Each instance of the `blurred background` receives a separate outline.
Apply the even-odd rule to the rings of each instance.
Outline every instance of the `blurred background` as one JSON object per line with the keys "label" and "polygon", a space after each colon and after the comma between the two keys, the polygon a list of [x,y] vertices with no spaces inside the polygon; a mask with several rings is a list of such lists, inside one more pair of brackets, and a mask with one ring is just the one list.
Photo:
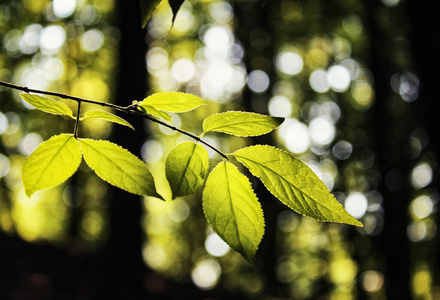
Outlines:
{"label": "blurred background", "polygon": [[[435,42],[440,31],[435,6],[429,0],[372,0],[368,1],[272,0],[264,5],[256,0],[188,0],[183,3],[171,30],[171,10],[166,2],[159,6],[145,29],[141,29],[140,12],[138,1],[100,0],[0,0],[0,80],[32,88],[54,91],[125,106],[152,93],[162,91],[184,91],[203,97],[209,104],[192,112],[173,116],[173,125],[200,135],[202,120],[211,114],[228,110],[245,110],[287,118],[278,130],[269,135],[252,139],[237,138],[213,133],[206,136],[207,141],[227,153],[249,144],[266,143],[290,151],[309,165],[350,213],[365,224],[363,228],[317,222],[290,211],[269,194],[258,180],[250,179],[265,212],[266,232],[256,258],[256,270],[252,268],[213,233],[204,219],[200,193],[168,202],[146,197],[141,198],[113,188],[94,175],[84,162],[79,171],[63,185],[36,193],[31,199],[25,196],[21,176],[23,161],[41,142],[56,134],[73,132],[74,121],[34,110],[21,100],[17,92],[0,86],[0,299],[440,299],[439,221],[438,116],[433,104],[438,100],[439,59]],[[83,121],[78,134],[82,137],[111,140],[130,150],[149,164],[161,193],[169,193],[164,173],[164,158],[174,146],[188,138],[159,125],[122,115],[136,127],[136,133],[100,120]],[[222,158],[210,151],[211,168]],[[75,111],[76,102],[63,101]]]}

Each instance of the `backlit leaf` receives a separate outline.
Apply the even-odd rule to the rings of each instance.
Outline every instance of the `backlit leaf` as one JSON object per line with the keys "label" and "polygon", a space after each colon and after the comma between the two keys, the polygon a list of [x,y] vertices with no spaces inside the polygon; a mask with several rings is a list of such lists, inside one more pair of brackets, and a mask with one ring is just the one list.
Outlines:
{"label": "backlit leaf", "polygon": [[19,94],[25,101],[33,106],[38,109],[47,113],[58,115],[65,115],[74,118],[71,110],[68,106],[61,102],[35,94],[21,93]]}
{"label": "backlit leaf", "polygon": [[129,123],[125,120],[121,118],[120,117],[108,112],[100,110],[90,110],[85,113],[85,115],[80,119],[82,120],[90,118],[97,118],[105,120],[126,126],[134,130],[136,129]]}
{"label": "backlit leaf", "polygon": [[221,132],[237,136],[256,136],[266,134],[279,126],[284,120],[283,118],[272,117],[270,116],[253,113],[236,111],[230,111],[212,115],[204,120],[203,125],[204,132],[214,131]]}
{"label": "backlit leaf", "polygon": [[176,146],[169,154],[166,160],[166,176],[170,184],[173,199],[177,197],[186,196],[192,194],[203,184],[209,167],[209,158],[207,150],[201,145],[191,142],[186,142]]}
{"label": "backlit leaf", "polygon": [[28,157],[23,166],[22,175],[23,182],[26,194],[30,197],[34,192],[61,184],[74,174],[78,167],[81,161],[81,153],[78,141],[70,134],[62,134],[52,137],[38,146]]}
{"label": "backlit leaf", "polygon": [[141,20],[142,28],[146,28],[145,27],[147,24],[157,6],[160,4],[161,0],[142,0],[140,1],[141,13]]}
{"label": "backlit leaf", "polygon": [[191,94],[179,92],[162,92],[153,94],[146,98],[142,101],[137,104],[141,107],[150,106],[163,111],[177,113],[186,112],[194,109],[202,105],[205,105],[206,103],[203,99]]}
{"label": "backlit leaf", "polygon": [[357,220],[345,211],[342,205],[337,201],[324,184],[312,170],[302,162],[289,153],[273,147],[265,145],[257,145],[240,149],[232,154],[239,161],[248,168],[253,175],[259,177],[268,190],[283,203],[297,212],[320,221],[344,223],[363,227],[362,223]]}
{"label": "backlit leaf", "polygon": [[172,117],[170,115],[163,111],[157,109],[151,106],[147,105],[140,106],[140,107],[144,112],[144,113],[148,114],[152,116],[161,118],[167,121],[167,122],[171,122],[172,121]]}
{"label": "backlit leaf", "polygon": [[157,192],[155,186],[153,177],[146,164],[127,150],[111,142],[103,140],[79,139],[82,152],[85,160],[89,167],[94,170],[97,175],[102,179],[115,186],[134,194],[151,196],[163,199]]}
{"label": "backlit leaf", "polygon": [[240,253],[247,261],[252,262],[254,256],[264,234],[264,221],[262,209],[247,177],[240,173],[238,169],[232,164],[228,162],[220,162],[214,169],[208,177],[203,195],[203,206],[206,218],[216,233],[233,249]]}

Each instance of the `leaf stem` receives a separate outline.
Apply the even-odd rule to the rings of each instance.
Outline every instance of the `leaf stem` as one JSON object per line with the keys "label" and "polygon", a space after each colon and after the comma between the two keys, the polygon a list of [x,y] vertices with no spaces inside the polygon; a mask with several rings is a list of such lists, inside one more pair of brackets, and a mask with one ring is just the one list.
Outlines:
{"label": "leaf stem", "polygon": [[77,110],[77,114],[75,123],[74,132],[73,134],[76,140],[78,137],[78,131],[80,115],[81,105],[82,101],[77,101],[78,105]]}
{"label": "leaf stem", "polygon": [[13,89],[22,91],[26,93],[33,93],[52,96],[58,97],[63,99],[72,100],[78,102],[78,112],[76,121],[75,125],[74,136],[77,137],[77,131],[79,120],[79,113],[81,102],[90,103],[95,105],[99,105],[105,107],[109,107],[114,109],[125,113],[139,116],[164,126],[172,130],[180,133],[190,137],[195,140],[205,145],[213,150],[219,154],[223,159],[229,160],[228,156],[210,144],[206,142],[199,137],[191,133],[162,121],[155,118],[149,115],[143,113],[137,109],[137,106],[132,104],[126,107],[117,105],[110,103],[86,99],[65,94],[61,93],[34,89],[6,82],[0,80],[0,85]]}

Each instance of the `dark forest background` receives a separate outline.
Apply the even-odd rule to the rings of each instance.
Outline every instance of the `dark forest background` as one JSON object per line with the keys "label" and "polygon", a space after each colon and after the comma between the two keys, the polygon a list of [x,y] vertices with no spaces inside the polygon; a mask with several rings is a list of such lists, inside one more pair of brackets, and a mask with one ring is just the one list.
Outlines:
{"label": "dark forest background", "polygon": [[[160,5],[145,30],[140,27],[140,9],[135,1],[1,0],[0,5],[0,80],[126,106],[154,92],[172,90],[194,93],[209,101],[206,108],[174,118],[175,125],[197,133],[204,118],[213,113],[229,110],[244,110],[287,117],[287,125],[272,135],[247,141],[215,135],[206,138],[227,152],[245,143],[269,143],[293,152],[312,167],[349,211],[356,213],[365,226],[362,230],[339,224],[322,224],[287,211],[256,180],[252,182],[265,212],[266,232],[256,258],[256,269],[252,269],[236,253],[215,251],[225,246],[216,241],[203,218],[200,194],[165,204],[156,199],[140,198],[109,186],[91,174],[85,165],[67,184],[38,194],[37,198],[29,199],[23,193],[20,169],[25,158],[38,143],[61,131],[70,132],[74,123],[29,109],[20,101],[17,93],[0,87],[0,299],[440,299],[438,214],[439,188],[438,156],[440,140],[437,123],[438,80],[440,67],[435,40],[439,37],[438,11],[432,1],[396,0],[371,1],[273,0],[264,5],[254,0],[195,0],[185,2],[171,30],[169,6]],[[81,129],[81,135],[113,140],[144,159],[157,177],[161,179],[164,157],[183,138],[160,127],[135,118],[128,119],[138,129],[133,133],[124,128],[97,122],[86,123]],[[330,70],[343,70],[332,77]]]}

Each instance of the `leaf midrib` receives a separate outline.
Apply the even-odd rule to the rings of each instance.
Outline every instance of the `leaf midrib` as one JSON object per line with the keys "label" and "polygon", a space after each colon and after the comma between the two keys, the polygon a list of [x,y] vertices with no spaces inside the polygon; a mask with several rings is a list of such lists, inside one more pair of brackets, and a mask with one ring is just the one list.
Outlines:
{"label": "leaf midrib", "polygon": [[[128,173],[124,172],[122,168],[120,168],[117,164],[113,163],[114,167],[115,165],[117,169],[124,174],[129,177],[132,181],[136,182],[136,180]],[[93,149],[98,153],[103,156],[108,160],[111,162],[113,162],[110,158],[103,153],[99,151],[94,147],[87,143],[84,144],[86,144]],[[138,184],[138,185],[143,187],[143,189],[148,190],[142,185]],[[84,143],[84,140],[82,140],[80,141]]]}
{"label": "leaf midrib", "polygon": [[60,152],[70,140],[70,138],[73,138],[73,136],[69,136],[68,134],[68,138],[64,143],[56,152],[40,173],[37,179],[32,186],[33,188],[40,180],[40,179],[46,171],[49,165],[50,165]]}
{"label": "leaf midrib", "polygon": [[242,124],[244,125],[250,123],[254,124],[257,123],[270,123],[270,121],[269,120],[265,121],[264,120],[260,121],[251,121],[233,122],[222,125],[217,126],[210,129],[207,131],[215,131],[222,128],[228,127],[234,125],[238,125]]}
{"label": "leaf midrib", "polygon": [[[243,158],[242,159],[250,161],[266,169],[275,174],[283,181],[288,183],[293,188],[297,191],[298,191],[314,201],[315,203],[324,208],[328,211],[332,211],[331,210],[319,202],[317,201],[311,196],[295,186],[295,185],[280,175],[275,171],[270,168],[251,159],[238,155],[233,154],[235,155],[233,156],[239,157]],[[274,185],[273,185],[274,187],[276,186]],[[340,216],[339,213],[338,216]]]}
{"label": "leaf midrib", "polygon": [[178,191],[180,190],[183,180],[193,157],[197,146],[198,145],[194,143],[194,147],[191,154],[190,158],[188,160],[186,165],[184,169],[183,175],[180,179],[177,190]]}
{"label": "leaf midrib", "polygon": [[239,228],[238,228],[236,215],[234,207],[232,203],[232,195],[230,187],[229,178],[227,170],[227,164],[225,161],[224,165],[226,178],[228,190],[229,199],[229,203],[235,225],[236,232],[240,247],[240,252],[242,252],[244,250],[242,242],[240,236]]}

